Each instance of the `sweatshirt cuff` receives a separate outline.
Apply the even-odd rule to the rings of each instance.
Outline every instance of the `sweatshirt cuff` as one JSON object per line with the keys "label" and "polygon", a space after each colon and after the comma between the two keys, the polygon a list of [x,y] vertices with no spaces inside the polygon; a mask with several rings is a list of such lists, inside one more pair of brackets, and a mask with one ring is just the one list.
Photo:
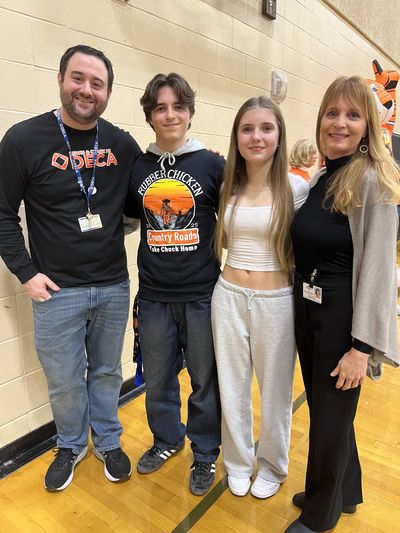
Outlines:
{"label": "sweatshirt cuff", "polygon": [[29,264],[19,269],[15,274],[21,283],[22,284],[26,283],[28,281],[38,274],[38,271],[32,261],[32,263]]}
{"label": "sweatshirt cuff", "polygon": [[352,345],[352,347],[356,349],[357,350],[369,355],[372,353],[372,346],[371,346],[364,342],[359,340],[360,339],[353,338]]}

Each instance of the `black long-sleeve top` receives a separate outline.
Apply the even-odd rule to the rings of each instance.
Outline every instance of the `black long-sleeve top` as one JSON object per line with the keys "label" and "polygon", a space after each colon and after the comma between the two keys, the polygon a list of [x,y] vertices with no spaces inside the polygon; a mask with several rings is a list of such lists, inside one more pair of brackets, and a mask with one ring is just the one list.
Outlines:
{"label": "black long-sleeve top", "polygon": [[[141,152],[137,144],[130,135],[103,119],[99,118],[99,148],[97,160],[95,185],[97,190],[91,201],[91,212],[100,215],[103,228],[82,233],[78,219],[85,216],[87,211],[86,200],[78,185],[67,147],[53,112],[48,112],[14,125],[5,135],[0,145],[0,253],[8,268],[24,283],[40,272],[45,274],[61,287],[90,286],[99,286],[119,283],[128,277],[126,261],[122,215],[128,189],[130,172],[135,160]],[[83,131],[66,127],[75,160],[80,169],[85,187],[89,184],[93,169],[93,149],[95,130]],[[24,199],[30,251],[26,249],[18,212]]]}
{"label": "black long-sleeve top", "polygon": [[318,182],[310,191],[307,201],[297,212],[294,218],[291,230],[294,251],[296,270],[304,279],[310,279],[311,272],[316,268],[319,276],[331,279],[339,276],[352,280],[353,246],[348,217],[331,210],[332,200],[324,201],[329,182],[334,172],[343,166],[350,160],[349,156],[333,160],[326,159],[327,172],[320,178]]}
{"label": "black long-sleeve top", "polygon": [[[332,210],[332,199],[325,200],[326,194],[332,175],[350,161],[351,156],[346,156],[333,160],[326,158],[326,173],[321,176],[317,184],[311,188],[307,201],[303,205],[296,213],[291,228],[291,236],[293,244],[296,271],[304,280],[309,281],[312,271],[317,268],[316,286],[319,284],[318,278],[327,280],[334,285],[338,281],[348,281],[351,285],[353,262],[353,244],[348,217]],[[356,339],[353,339],[353,347],[365,353],[371,353],[372,347]]]}

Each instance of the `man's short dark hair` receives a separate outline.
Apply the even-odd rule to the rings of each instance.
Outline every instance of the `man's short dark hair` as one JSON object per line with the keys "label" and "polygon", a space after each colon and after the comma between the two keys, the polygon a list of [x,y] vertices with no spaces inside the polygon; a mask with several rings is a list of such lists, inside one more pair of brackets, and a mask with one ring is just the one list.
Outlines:
{"label": "man's short dark hair", "polygon": [[80,44],[72,47],[68,48],[61,58],[60,62],[59,71],[61,75],[61,79],[63,82],[68,63],[71,57],[77,52],[96,57],[102,60],[106,67],[108,74],[108,93],[110,93],[112,88],[114,77],[113,69],[111,61],[109,60],[103,52],[89,46]]}
{"label": "man's short dark hair", "polygon": [[151,112],[157,107],[158,91],[163,87],[168,86],[172,88],[175,92],[178,102],[183,105],[188,107],[191,116],[193,116],[195,112],[195,93],[185,79],[177,73],[172,72],[167,75],[163,74],[157,74],[147,85],[144,93],[140,100],[147,121],[151,126]]}

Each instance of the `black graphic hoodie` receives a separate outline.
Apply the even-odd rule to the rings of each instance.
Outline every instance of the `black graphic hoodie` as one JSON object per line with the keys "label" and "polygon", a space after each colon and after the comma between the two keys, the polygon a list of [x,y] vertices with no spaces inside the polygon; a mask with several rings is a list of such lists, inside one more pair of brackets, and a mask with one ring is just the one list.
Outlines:
{"label": "black graphic hoodie", "polygon": [[126,212],[129,216],[141,219],[141,239],[138,252],[139,286],[139,297],[150,300],[164,302],[179,302],[196,300],[210,296],[220,271],[219,265],[214,253],[213,243],[219,195],[224,165],[224,159],[211,153],[198,140],[190,139],[173,153],[164,152],[155,144],[150,144],[146,153],[141,155],[135,162],[131,177],[130,190]]}

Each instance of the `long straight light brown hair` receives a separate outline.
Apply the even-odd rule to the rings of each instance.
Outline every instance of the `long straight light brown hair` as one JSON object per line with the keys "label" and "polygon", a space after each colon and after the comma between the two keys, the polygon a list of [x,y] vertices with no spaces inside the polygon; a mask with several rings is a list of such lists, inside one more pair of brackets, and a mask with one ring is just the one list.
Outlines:
{"label": "long straight light brown hair", "polygon": [[322,155],[326,156],[320,132],[322,118],[330,106],[335,105],[341,98],[354,109],[359,110],[366,120],[367,130],[366,137],[361,140],[360,144],[368,146],[367,154],[357,150],[348,163],[341,168],[333,177],[326,194],[326,200],[332,199],[332,209],[343,214],[347,214],[356,207],[360,207],[364,175],[370,169],[375,170],[382,194],[382,201],[398,203],[400,198],[399,169],[385,146],[379,122],[377,107],[370,88],[366,81],[356,75],[351,77],[340,77],[331,83],[324,96],[318,114],[316,129],[316,138],[319,151]]}
{"label": "long straight light brown hair", "polygon": [[224,231],[224,216],[227,206],[232,195],[236,196],[235,206],[236,205],[244,188],[248,181],[246,170],[246,163],[237,147],[237,135],[240,122],[243,116],[248,110],[256,108],[263,108],[271,110],[276,119],[279,131],[278,147],[274,155],[269,175],[269,181],[273,198],[272,209],[272,219],[266,231],[266,240],[272,245],[282,269],[289,274],[293,266],[293,256],[289,230],[293,215],[293,194],[288,179],[288,165],[286,131],[284,120],[279,107],[271,100],[264,96],[249,98],[239,109],[235,118],[231,132],[229,149],[224,174],[223,187],[219,207],[215,241],[216,256],[221,260],[223,244],[229,241],[231,230],[231,223],[228,228],[228,236]]}

